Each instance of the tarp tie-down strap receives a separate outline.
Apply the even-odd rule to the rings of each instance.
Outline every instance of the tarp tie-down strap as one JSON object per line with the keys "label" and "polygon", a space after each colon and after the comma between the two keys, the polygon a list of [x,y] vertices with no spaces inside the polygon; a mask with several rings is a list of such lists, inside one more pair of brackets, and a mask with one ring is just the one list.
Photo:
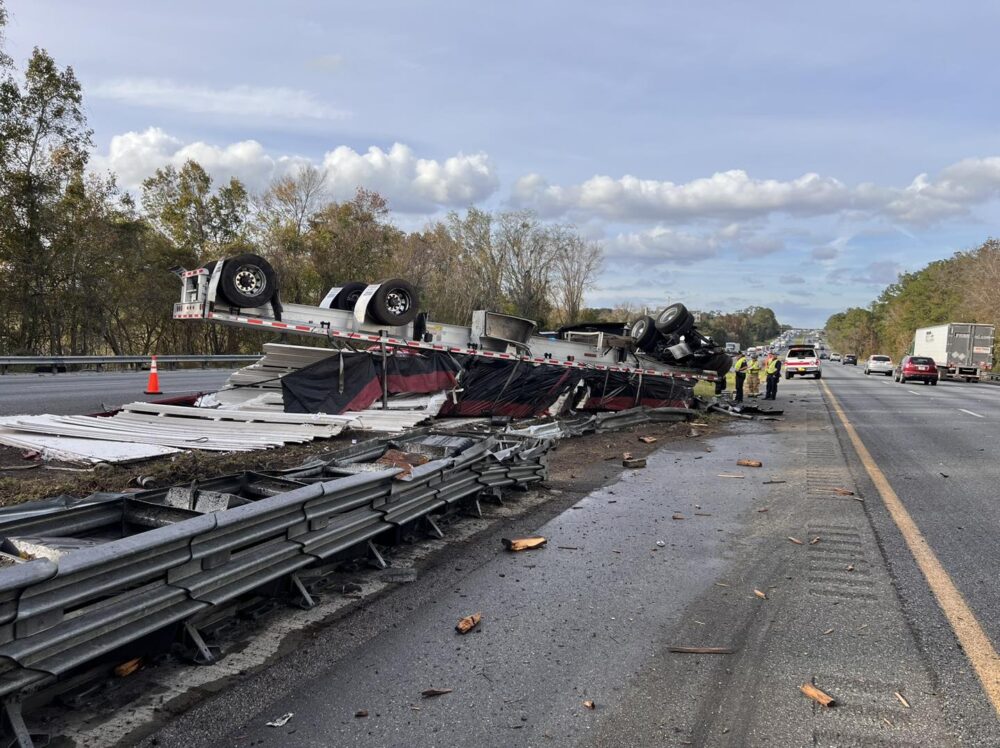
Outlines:
{"label": "tarp tie-down strap", "polygon": [[338,394],[343,394],[345,390],[345,378],[344,355],[343,351],[341,348],[339,351],[338,370]]}
{"label": "tarp tie-down strap", "polygon": [[519,360],[515,360],[510,372],[503,386],[495,398],[491,407],[491,410],[495,408],[501,397],[503,396],[514,377],[518,371],[522,362]]}

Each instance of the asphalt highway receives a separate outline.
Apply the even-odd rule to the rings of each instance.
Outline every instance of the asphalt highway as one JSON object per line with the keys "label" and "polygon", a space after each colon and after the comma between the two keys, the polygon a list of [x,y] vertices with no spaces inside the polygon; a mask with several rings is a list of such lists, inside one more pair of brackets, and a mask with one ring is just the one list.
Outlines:
{"label": "asphalt highway", "polygon": [[220,389],[232,370],[214,369],[180,370],[173,371],[164,369],[159,373],[161,396],[144,395],[149,372],[80,372],[53,374],[9,374],[0,376],[0,416],[38,414],[73,415],[100,412],[116,408],[125,403],[172,397]]}
{"label": "asphalt highway", "polygon": [[[648,466],[581,493],[576,502],[554,515],[530,514],[444,548],[408,583],[362,604],[358,611],[290,640],[278,658],[251,672],[229,667],[208,700],[194,694],[178,718],[163,725],[144,745],[388,746],[441,745],[745,746],[800,745],[1000,745],[997,713],[946,609],[935,595],[831,403],[833,395],[963,599],[993,648],[1000,638],[997,540],[1000,388],[965,384],[903,385],[835,364],[825,366],[823,380],[781,381],[777,406],[786,409],[780,422],[734,422],[724,437],[668,443],[650,457]],[[520,554],[504,554],[498,539],[531,533],[548,537],[546,549]],[[461,638],[452,630],[459,617],[479,611],[484,619],[476,631]],[[836,707],[823,708],[802,694],[810,683],[836,698]],[[728,654],[677,654],[676,647],[723,647]],[[607,435],[610,452],[628,448],[627,435]],[[739,468],[739,458],[762,459],[763,469]],[[442,696],[421,698],[428,687],[449,690]]]}

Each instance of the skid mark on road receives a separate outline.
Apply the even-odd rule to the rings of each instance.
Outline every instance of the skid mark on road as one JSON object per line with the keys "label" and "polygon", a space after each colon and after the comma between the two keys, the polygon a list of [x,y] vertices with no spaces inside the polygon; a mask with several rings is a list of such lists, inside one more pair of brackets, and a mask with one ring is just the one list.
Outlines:
{"label": "skid mark on road", "polygon": [[903,537],[905,542],[969,660],[996,712],[1000,715],[1000,659],[989,638],[887,479],[872,457],[827,384],[821,381],[821,386],[833,410],[841,422],[863,466],[882,498],[886,508]]}

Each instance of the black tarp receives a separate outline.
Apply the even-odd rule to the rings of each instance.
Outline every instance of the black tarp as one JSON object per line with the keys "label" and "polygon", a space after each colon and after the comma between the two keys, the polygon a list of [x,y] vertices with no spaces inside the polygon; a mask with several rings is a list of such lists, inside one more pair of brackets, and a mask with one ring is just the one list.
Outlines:
{"label": "black tarp", "polygon": [[507,360],[488,359],[471,356],[457,356],[458,361],[466,368],[461,380],[461,391],[457,402],[448,402],[441,411],[442,415],[459,416],[502,415],[517,417],[542,416],[554,402],[579,381],[579,372],[569,368]]}
{"label": "black tarp", "polygon": [[657,407],[690,407],[692,403],[694,382],[677,378],[669,378],[608,371],[587,370],[582,373],[583,382],[589,389],[589,395],[582,407],[583,410],[608,411],[622,410],[638,406]]}

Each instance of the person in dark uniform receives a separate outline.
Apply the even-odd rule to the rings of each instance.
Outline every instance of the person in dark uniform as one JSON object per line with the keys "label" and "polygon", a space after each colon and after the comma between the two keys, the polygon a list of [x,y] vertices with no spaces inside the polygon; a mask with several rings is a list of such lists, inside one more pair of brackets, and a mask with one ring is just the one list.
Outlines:
{"label": "person in dark uniform", "polygon": [[743,402],[744,388],[744,384],[746,379],[749,363],[749,359],[744,353],[736,361],[734,366],[735,376],[735,395],[734,402],[739,403]]}
{"label": "person in dark uniform", "polygon": [[765,373],[766,377],[765,386],[765,400],[775,400],[779,380],[782,363],[780,358],[773,353],[768,356],[765,365]]}

